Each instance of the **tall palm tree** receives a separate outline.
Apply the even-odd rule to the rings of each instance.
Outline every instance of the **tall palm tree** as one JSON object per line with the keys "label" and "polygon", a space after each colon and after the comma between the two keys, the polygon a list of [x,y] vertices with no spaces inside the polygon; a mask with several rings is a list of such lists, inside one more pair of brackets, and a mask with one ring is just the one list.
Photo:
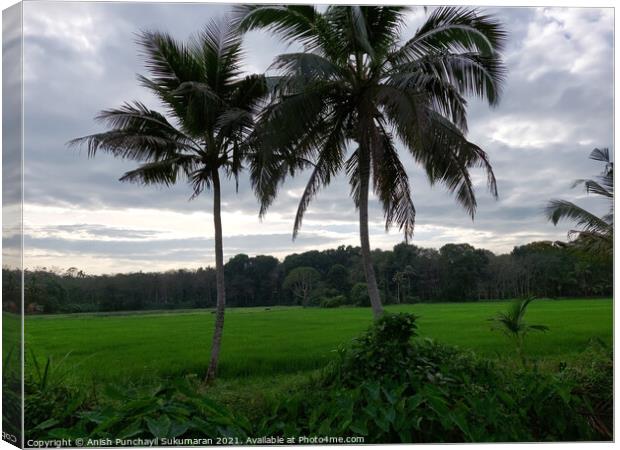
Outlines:
{"label": "tall palm tree", "polygon": [[[154,111],[139,102],[125,103],[121,107],[102,111],[96,118],[108,127],[108,131],[75,139],[70,144],[86,144],[90,158],[102,150],[117,157],[137,161],[140,165],[122,176],[119,180],[139,183],[171,185],[184,178],[193,188],[192,198],[196,197],[206,188],[212,190],[215,243],[217,306],[210,362],[206,377],[208,383],[216,376],[224,324],[225,298],[221,212],[221,175],[237,178],[241,170],[246,140],[253,128],[255,114],[267,92],[263,75],[242,76],[240,66],[242,55],[240,34],[228,21],[212,21],[186,44],[178,42],[166,33],[143,32],[138,41],[142,49],[150,77],[138,76],[140,83],[157,96],[166,109],[165,113]],[[175,123],[168,121],[167,116],[172,117]]]}
{"label": "tall palm tree", "polygon": [[545,210],[548,220],[557,225],[562,219],[574,221],[579,229],[570,230],[568,234],[569,239],[576,238],[576,244],[585,250],[597,254],[603,254],[611,257],[613,250],[613,188],[614,184],[613,175],[613,162],[611,162],[608,148],[599,149],[595,148],[590,155],[590,159],[604,163],[604,168],[597,180],[589,179],[581,179],[574,182],[573,187],[583,185],[587,193],[598,195],[609,202],[609,212],[600,218],[572,202],[561,200],[553,200],[549,202]]}
{"label": "tall palm tree", "polygon": [[408,177],[396,148],[397,138],[425,170],[431,183],[443,183],[474,218],[476,201],[470,167],[481,167],[486,170],[490,191],[497,196],[495,179],[486,152],[467,140],[466,96],[474,96],[498,104],[505,71],[499,52],[505,39],[505,33],[499,23],[489,16],[468,9],[448,7],[434,10],[412,38],[401,44],[400,39],[408,8],[397,6],[330,6],[322,13],[312,6],[292,5],[246,5],[237,8],[239,26],[243,31],[262,28],[278,34],[285,42],[302,44],[306,52],[279,55],[272,66],[278,77],[272,103],[264,110],[257,133],[263,147],[251,172],[252,183],[262,203],[261,215],[273,201],[284,177],[308,166],[312,171],[297,211],[293,235],[298,233],[308,204],[320,188],[328,184],[341,169],[346,170],[355,204],[359,211],[360,238],[364,267],[373,312],[376,318],[383,312],[371,258],[368,225],[368,203],[370,182],[383,207],[387,229],[395,223],[408,239],[413,235],[415,214]]}

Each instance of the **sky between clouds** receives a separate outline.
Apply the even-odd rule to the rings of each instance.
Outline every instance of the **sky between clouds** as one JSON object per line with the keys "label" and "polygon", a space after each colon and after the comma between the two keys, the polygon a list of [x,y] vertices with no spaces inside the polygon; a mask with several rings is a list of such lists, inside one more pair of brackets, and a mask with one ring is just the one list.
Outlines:
{"label": "sky between clouds", "polygon": [[[85,153],[65,147],[69,139],[103,130],[92,118],[102,109],[118,106],[124,101],[141,100],[154,109],[163,110],[156,100],[136,83],[136,73],[145,73],[134,34],[142,29],[168,31],[177,39],[186,39],[212,18],[221,17],[230,8],[225,5],[146,3],[85,3],[25,2],[24,6],[25,208],[25,266],[79,267],[89,273],[192,268],[213,264],[213,227],[209,192],[190,202],[191,187],[181,183],[173,188],[146,187],[118,182],[118,178],[135,164],[103,155],[89,160]],[[469,138],[489,153],[498,182],[499,200],[494,200],[486,189],[484,173],[478,171],[475,176],[479,205],[474,222],[441,186],[430,187],[425,176],[405,151],[400,152],[409,174],[418,216],[413,244],[437,248],[450,242],[466,242],[501,253],[533,240],[565,239],[569,224],[555,227],[546,221],[541,211],[549,198],[567,198],[600,213],[605,205],[570,187],[573,179],[596,175],[602,168],[587,158],[592,148],[613,146],[613,10],[588,8],[484,8],[503,21],[510,35],[504,55],[509,71],[501,106],[494,109],[471,99],[469,110]],[[244,176],[237,194],[232,181],[224,185],[223,214],[225,259],[238,253],[273,255],[282,258],[287,254],[342,245],[358,245],[357,217],[344,175],[319,194],[310,207],[297,241],[290,240],[297,201],[307,179],[307,173],[287,182],[263,221],[258,220],[258,205]],[[267,33],[253,32],[245,37],[246,69],[252,72],[265,71],[275,56],[288,49]],[[397,229],[385,233],[382,211],[376,199],[371,200],[371,246],[388,249],[403,239]],[[411,36],[426,17],[422,7],[412,11],[403,38]]]}

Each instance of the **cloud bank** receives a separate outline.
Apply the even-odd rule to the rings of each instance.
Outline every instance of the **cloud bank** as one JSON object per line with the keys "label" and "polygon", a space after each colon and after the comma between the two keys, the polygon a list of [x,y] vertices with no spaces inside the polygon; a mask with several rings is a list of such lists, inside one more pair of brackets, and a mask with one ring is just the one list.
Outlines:
{"label": "cloud bank", "polygon": [[[211,202],[208,192],[190,202],[191,187],[181,184],[172,188],[142,187],[117,181],[133,164],[102,155],[89,160],[84,152],[66,148],[67,140],[102,130],[93,120],[98,111],[135,99],[161,111],[159,103],[136,83],[136,73],[144,73],[134,33],[147,29],[166,30],[179,39],[186,39],[212,18],[227,14],[228,5],[141,3],[28,2],[24,4],[25,162],[25,190],[26,266],[77,266],[89,273],[198,267],[213,264]],[[488,151],[497,177],[500,197],[496,202],[486,191],[484,175],[478,172],[475,177],[479,206],[474,222],[439,185],[431,189],[423,172],[402,149],[403,160],[409,173],[417,212],[417,224],[413,244],[437,247],[449,242],[467,242],[498,252],[509,252],[513,246],[540,239],[565,239],[569,224],[553,228],[541,213],[550,198],[567,198],[598,212],[605,206],[570,188],[572,180],[597,174],[601,169],[587,158],[591,148],[612,146],[613,122],[613,10],[596,8],[497,8],[485,10],[498,16],[509,32],[509,43],[504,53],[509,73],[501,105],[493,110],[475,100],[469,102],[469,138]],[[257,203],[246,179],[242,177],[238,194],[231,179],[224,184],[224,228],[226,257],[239,253],[283,255],[307,250],[358,244],[357,218],[345,176],[340,176],[311,203],[299,239],[291,241],[292,225],[298,199],[308,177],[302,175],[287,182],[266,217],[260,222]],[[246,69],[255,73],[266,70],[275,56],[288,49],[267,33],[253,32],[245,38]],[[385,233],[380,205],[371,199],[371,245],[387,249],[403,239],[396,229]],[[421,8],[412,11],[403,38],[412,35],[425,18]]]}

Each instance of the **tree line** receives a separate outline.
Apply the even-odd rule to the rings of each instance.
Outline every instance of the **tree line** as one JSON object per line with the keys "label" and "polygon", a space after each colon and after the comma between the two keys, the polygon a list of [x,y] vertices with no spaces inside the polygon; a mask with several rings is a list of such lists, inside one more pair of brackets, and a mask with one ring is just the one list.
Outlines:
{"label": "tree line", "polygon": [[[445,244],[439,250],[401,243],[390,250],[374,250],[372,255],[382,302],[386,304],[451,301],[474,301],[532,296],[555,298],[560,297],[611,296],[613,287],[612,259],[583,251],[574,243],[539,241],[515,247],[511,253],[497,255],[490,251],[467,244]],[[66,313],[195,308],[213,308],[218,300],[215,268],[207,267],[194,270],[181,269],[164,272],[141,272],[110,275],[89,275],[75,268],[64,271],[41,268],[24,272],[26,313]],[[370,306],[370,301],[365,281],[360,247],[341,246],[335,249],[291,254],[282,260],[266,255],[250,256],[240,253],[224,264],[228,305],[235,307],[265,307],[279,305],[301,305],[309,307],[334,307],[342,305]],[[3,295],[5,310],[9,310],[19,304],[19,271],[3,268]]]}

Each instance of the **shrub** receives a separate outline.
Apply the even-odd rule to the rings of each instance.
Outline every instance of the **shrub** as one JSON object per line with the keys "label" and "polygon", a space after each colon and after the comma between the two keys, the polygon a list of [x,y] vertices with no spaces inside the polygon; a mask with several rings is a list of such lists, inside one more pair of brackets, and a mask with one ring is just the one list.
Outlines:
{"label": "shrub", "polygon": [[[367,443],[412,442],[488,442],[593,440],[609,438],[588,420],[586,399],[575,390],[579,379],[611,379],[611,365],[573,374],[540,373],[534,368],[523,367],[518,371],[500,368],[493,362],[464,351],[426,339],[411,340],[415,333],[415,317],[409,314],[386,314],[349,346],[340,350],[341,357],[319,382],[320,386],[310,385],[276,405],[273,414],[263,420],[254,432],[259,434],[291,436],[299,435],[316,436],[328,435],[365,437]],[[601,392],[611,396],[611,384]]]}
{"label": "shrub", "polygon": [[512,302],[510,306],[506,312],[498,313],[496,317],[488,319],[494,322],[495,328],[505,334],[514,343],[517,355],[521,360],[524,365],[526,361],[524,351],[524,341],[527,334],[533,331],[545,332],[549,330],[548,326],[531,324],[525,322],[524,318],[528,305],[534,300],[534,296],[522,299],[518,299]]}
{"label": "shrub", "polygon": [[415,334],[416,326],[415,322],[416,318],[413,314],[404,313],[394,314],[385,313],[364,333],[353,341],[349,348],[341,350],[340,375],[341,381],[350,384],[360,380],[384,378],[397,378],[409,368],[413,350],[410,340]]}
{"label": "shrub", "polygon": [[573,386],[572,394],[581,398],[585,404],[583,414],[594,429],[607,439],[613,439],[613,351],[600,340],[593,340],[579,357],[569,365],[565,363],[560,363],[560,378]]}
{"label": "shrub", "polygon": [[352,303],[358,306],[370,306],[370,297],[369,299],[367,284],[365,283],[355,283],[351,289],[350,297]]}
{"label": "shrub", "polygon": [[39,439],[48,434],[46,430],[55,427],[71,426],[76,423],[74,413],[85,403],[85,395],[68,382],[72,372],[72,368],[65,365],[68,355],[55,362],[49,356],[44,362],[39,360],[34,353],[30,353],[25,367],[24,386],[24,406],[25,410],[24,419],[24,425],[28,439]]}
{"label": "shrub", "polygon": [[118,439],[141,438],[147,439],[160,438],[205,438],[226,437],[244,440],[250,427],[244,418],[232,414],[228,410],[201,393],[198,382],[190,378],[182,378],[151,387],[133,387],[123,388],[113,385],[105,386],[103,399],[93,407],[76,413],[77,421],[70,427],[58,427],[50,421],[40,424],[34,431],[46,432],[44,439],[104,438],[108,437]]}
{"label": "shrub", "polygon": [[[309,296],[308,306],[322,306],[321,304],[323,300],[339,296],[340,292],[332,288],[327,287],[324,285],[319,285],[316,289],[315,288]],[[346,303],[346,300],[342,303]]]}
{"label": "shrub", "polygon": [[338,296],[328,297],[322,297],[320,301],[320,307],[325,308],[335,308],[343,305],[346,304],[346,297],[343,295],[336,295]]}

